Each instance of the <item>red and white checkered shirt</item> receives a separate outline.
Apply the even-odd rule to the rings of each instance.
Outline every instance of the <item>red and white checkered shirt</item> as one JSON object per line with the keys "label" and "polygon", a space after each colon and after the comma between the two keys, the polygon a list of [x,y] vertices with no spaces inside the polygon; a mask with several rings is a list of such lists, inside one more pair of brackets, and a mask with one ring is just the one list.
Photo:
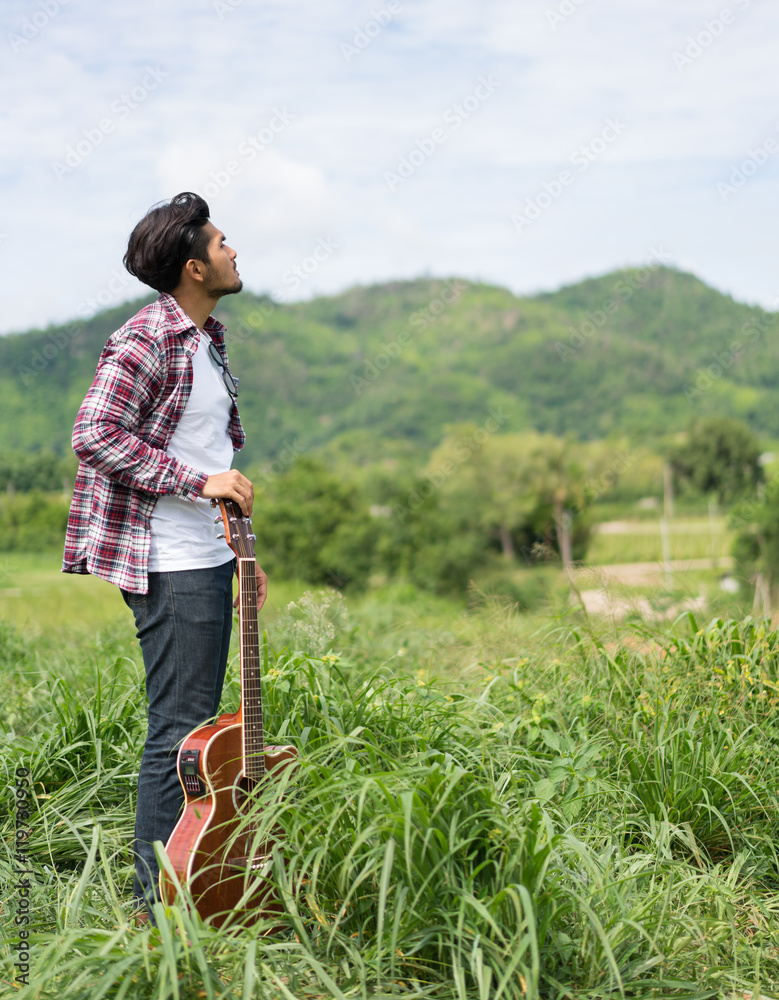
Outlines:
{"label": "red and white checkered shirt", "polygon": [[[191,358],[198,346],[198,329],[170,294],[162,294],[110,337],[100,357],[94,381],[78,413],[71,442],[80,461],[68,522],[62,572],[93,574],[134,593],[147,593],[151,514],[160,495],[175,494],[191,501],[199,496],[208,475],[167,455],[166,450],[193,388]],[[210,316],[203,328],[217,346],[227,366],[223,325]],[[245,438],[235,404],[228,429],[235,451],[242,449]]]}

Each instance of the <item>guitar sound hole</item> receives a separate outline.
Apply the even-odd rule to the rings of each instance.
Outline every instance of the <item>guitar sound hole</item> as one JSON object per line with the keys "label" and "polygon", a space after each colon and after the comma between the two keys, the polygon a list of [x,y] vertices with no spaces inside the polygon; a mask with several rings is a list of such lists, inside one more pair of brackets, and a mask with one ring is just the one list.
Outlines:
{"label": "guitar sound hole", "polygon": [[233,786],[232,791],[232,796],[233,804],[236,814],[244,815],[248,811],[251,795],[254,788],[254,783],[247,779],[242,771]]}

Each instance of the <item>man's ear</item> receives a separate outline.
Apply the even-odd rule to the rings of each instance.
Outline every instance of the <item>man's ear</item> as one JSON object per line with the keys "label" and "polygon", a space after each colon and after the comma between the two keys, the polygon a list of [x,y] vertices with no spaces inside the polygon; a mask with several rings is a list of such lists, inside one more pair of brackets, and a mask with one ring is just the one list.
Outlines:
{"label": "man's ear", "polygon": [[186,261],[182,269],[182,280],[186,278],[198,282],[203,282],[205,275],[205,264],[201,261],[193,258]]}

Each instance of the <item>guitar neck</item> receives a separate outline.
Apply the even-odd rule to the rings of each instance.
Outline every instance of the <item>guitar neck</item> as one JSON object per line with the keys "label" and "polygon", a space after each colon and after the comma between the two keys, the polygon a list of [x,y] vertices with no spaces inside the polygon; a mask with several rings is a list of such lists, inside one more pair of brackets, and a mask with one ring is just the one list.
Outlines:
{"label": "guitar neck", "polygon": [[258,632],[256,564],[254,558],[238,558],[239,578],[239,616],[243,738],[244,773],[249,782],[258,782],[265,775],[264,735],[263,726],[260,658]]}

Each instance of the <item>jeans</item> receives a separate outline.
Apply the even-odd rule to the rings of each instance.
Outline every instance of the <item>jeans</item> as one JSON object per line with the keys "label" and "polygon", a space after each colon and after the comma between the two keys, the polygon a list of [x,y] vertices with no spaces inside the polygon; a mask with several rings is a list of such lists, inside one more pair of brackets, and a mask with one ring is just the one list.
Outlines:
{"label": "jeans", "polygon": [[146,689],[149,703],[148,731],[139,774],[134,848],[136,873],[133,894],[136,907],[150,907],[159,899],[159,872],[153,848],[155,839],[167,843],[185,800],[177,772],[177,752],[188,733],[214,718],[218,710],[226,668],[232,625],[232,579],[235,565],[233,560],[209,569],[149,573],[149,594],[135,594],[122,590],[122,595],[134,615],[146,673]]}

